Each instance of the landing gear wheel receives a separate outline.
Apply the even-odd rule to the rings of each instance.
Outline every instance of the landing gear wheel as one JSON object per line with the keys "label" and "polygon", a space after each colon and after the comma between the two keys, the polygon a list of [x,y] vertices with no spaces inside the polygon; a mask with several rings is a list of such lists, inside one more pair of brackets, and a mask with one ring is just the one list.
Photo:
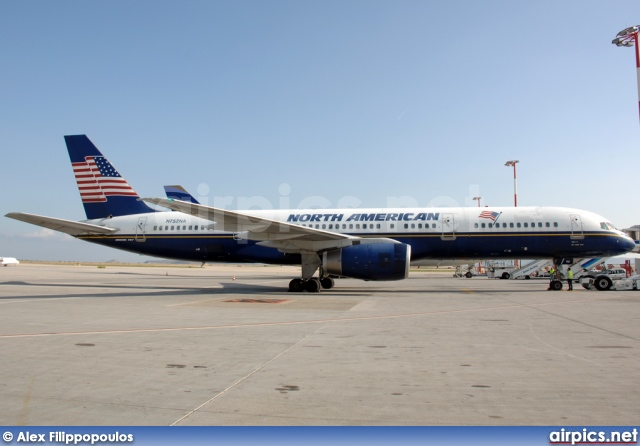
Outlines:
{"label": "landing gear wheel", "polygon": [[288,291],[291,292],[302,292],[304,289],[304,283],[302,279],[297,278],[290,281]]}
{"label": "landing gear wheel", "polygon": [[472,278],[472,276],[473,276],[471,272],[466,272],[465,277],[468,278]]}
{"label": "landing gear wheel", "polygon": [[330,289],[334,287],[335,283],[333,279],[329,277],[324,277],[320,279],[320,283],[323,289]]}
{"label": "landing gear wheel", "polygon": [[307,292],[312,293],[318,293],[320,290],[321,286],[320,281],[316,278],[311,278],[304,283],[304,288]]}
{"label": "landing gear wheel", "polygon": [[562,290],[563,286],[562,282],[558,280],[553,280],[550,284],[550,289],[554,291],[558,291]]}
{"label": "landing gear wheel", "polygon": [[611,289],[613,283],[612,282],[611,278],[610,278],[606,276],[599,276],[594,279],[594,285],[598,291],[606,291]]}

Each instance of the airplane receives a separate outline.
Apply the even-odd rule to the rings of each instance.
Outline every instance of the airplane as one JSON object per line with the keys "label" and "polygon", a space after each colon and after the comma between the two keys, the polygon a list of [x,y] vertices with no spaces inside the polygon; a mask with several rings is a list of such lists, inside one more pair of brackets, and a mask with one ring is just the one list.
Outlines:
{"label": "airplane", "polygon": [[[141,198],[86,135],[67,135],[65,141],[87,219],[81,222],[18,212],[7,213],[7,217],[65,233],[82,240],[141,254],[173,259],[205,262],[249,262],[301,266],[301,276],[291,279],[288,290],[292,292],[317,292],[334,287],[334,276],[373,281],[393,281],[407,278],[411,261],[453,259],[530,259],[549,258],[558,263],[567,258],[609,257],[626,253],[635,247],[634,241],[602,217],[589,211],[559,207],[411,208],[272,210],[231,211],[173,198]],[[172,211],[155,210],[146,203],[164,206]]]}
{"label": "airplane", "polygon": [[164,187],[166,198],[171,198],[193,203],[200,204],[185,188],[179,185],[165,185]]}
{"label": "airplane", "polygon": [[0,257],[0,264],[5,267],[11,265],[17,265],[20,263],[16,258],[8,257]]}

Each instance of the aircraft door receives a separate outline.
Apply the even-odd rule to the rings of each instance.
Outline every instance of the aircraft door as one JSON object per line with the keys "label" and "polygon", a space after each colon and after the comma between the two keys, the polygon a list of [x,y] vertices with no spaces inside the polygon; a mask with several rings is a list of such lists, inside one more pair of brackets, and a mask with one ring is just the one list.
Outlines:
{"label": "aircraft door", "polygon": [[570,214],[571,224],[571,239],[576,240],[584,239],[583,226],[580,214]]}
{"label": "aircraft door", "polygon": [[442,216],[442,231],[441,240],[455,240],[456,236],[455,229],[455,223],[454,214],[450,213],[443,213]]}
{"label": "aircraft door", "polygon": [[140,217],[138,220],[136,227],[136,234],[135,238],[137,242],[145,242],[146,240],[146,225],[147,217]]}

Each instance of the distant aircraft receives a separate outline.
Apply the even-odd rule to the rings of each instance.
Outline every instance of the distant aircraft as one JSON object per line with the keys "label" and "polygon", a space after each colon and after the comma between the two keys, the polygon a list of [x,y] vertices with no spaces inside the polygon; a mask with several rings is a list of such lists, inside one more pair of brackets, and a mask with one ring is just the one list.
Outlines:
{"label": "distant aircraft", "polygon": [[170,198],[192,203],[200,204],[192,195],[187,192],[185,188],[179,185],[165,185],[164,188],[167,198]]}
{"label": "distant aircraft", "polygon": [[20,263],[16,258],[8,257],[0,257],[0,263],[2,266],[17,265]]}
{"label": "distant aircraft", "polygon": [[[608,257],[625,253],[635,247],[634,241],[602,217],[587,211],[562,207],[446,208],[327,209],[299,210],[258,210],[232,211],[172,198],[150,198],[142,200],[129,184],[85,135],[72,135],[65,139],[87,220],[80,222],[23,213],[8,213],[8,217],[66,233],[79,239],[146,255],[203,262],[250,262],[301,265],[301,277],[290,280],[289,291],[317,291],[334,287],[333,275],[375,281],[401,280],[408,277],[410,261],[458,259],[528,259],[551,258],[558,262],[563,258]],[[149,207],[144,201],[167,207],[175,212],[157,211]]]}

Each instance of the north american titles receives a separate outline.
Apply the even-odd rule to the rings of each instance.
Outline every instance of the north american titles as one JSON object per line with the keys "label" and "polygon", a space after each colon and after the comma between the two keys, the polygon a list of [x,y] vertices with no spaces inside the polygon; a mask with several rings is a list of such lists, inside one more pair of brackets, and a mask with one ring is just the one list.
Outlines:
{"label": "north american titles", "polygon": [[345,221],[349,222],[353,221],[357,222],[370,221],[374,221],[378,222],[385,221],[437,221],[439,218],[439,213],[373,213],[369,214],[351,214],[348,218],[344,219],[345,214],[290,214],[286,222],[340,222]]}

